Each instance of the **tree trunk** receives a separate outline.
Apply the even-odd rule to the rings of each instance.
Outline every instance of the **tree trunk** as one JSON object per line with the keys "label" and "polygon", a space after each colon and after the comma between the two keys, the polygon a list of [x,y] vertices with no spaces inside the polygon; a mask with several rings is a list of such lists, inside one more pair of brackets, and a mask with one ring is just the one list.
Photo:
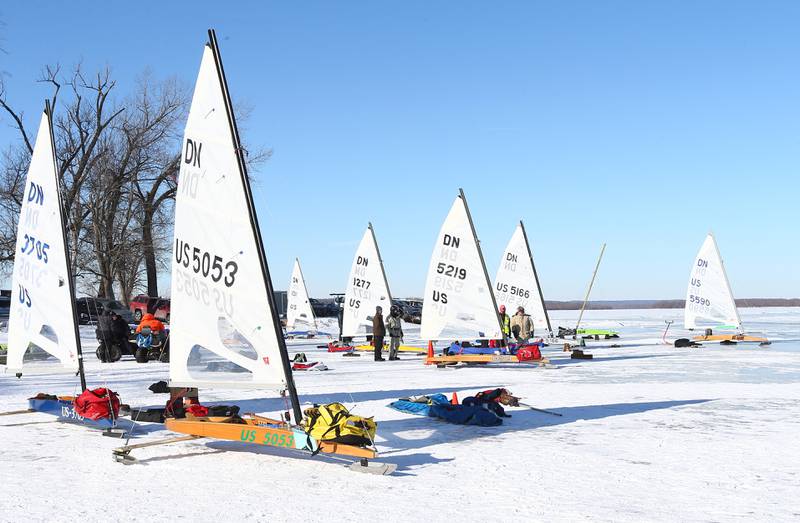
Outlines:
{"label": "tree trunk", "polygon": [[148,205],[144,210],[142,224],[142,231],[143,253],[146,271],[147,291],[148,296],[155,297],[159,297],[158,282],[157,263],[153,238],[153,209]]}

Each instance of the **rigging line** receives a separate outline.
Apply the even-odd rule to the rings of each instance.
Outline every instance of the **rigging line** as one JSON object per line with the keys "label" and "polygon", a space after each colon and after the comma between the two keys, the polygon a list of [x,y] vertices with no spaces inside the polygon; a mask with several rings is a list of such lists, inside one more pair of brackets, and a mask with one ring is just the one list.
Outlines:
{"label": "rigging line", "polygon": [[[368,430],[364,429],[370,442],[373,450],[377,453],[377,448],[373,439]],[[355,403],[351,391],[350,393],[349,389],[347,393],[350,398],[352,403],[354,403],[353,407],[350,410],[351,412],[355,410],[359,403]]]}

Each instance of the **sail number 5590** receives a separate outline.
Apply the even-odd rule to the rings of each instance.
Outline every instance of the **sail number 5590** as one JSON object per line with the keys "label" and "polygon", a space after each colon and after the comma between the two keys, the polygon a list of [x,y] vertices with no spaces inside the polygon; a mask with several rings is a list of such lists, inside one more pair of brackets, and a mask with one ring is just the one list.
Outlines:
{"label": "sail number 5590", "polygon": [[690,295],[690,303],[708,307],[712,306],[711,305],[711,303],[709,299],[693,295]]}
{"label": "sail number 5590", "polygon": [[175,261],[188,269],[190,268],[193,272],[204,277],[210,277],[213,282],[218,282],[222,280],[226,287],[231,287],[235,282],[235,277],[238,270],[238,264],[232,260],[225,263],[223,258],[202,250],[198,246],[192,247],[187,243],[176,238],[175,251]]}

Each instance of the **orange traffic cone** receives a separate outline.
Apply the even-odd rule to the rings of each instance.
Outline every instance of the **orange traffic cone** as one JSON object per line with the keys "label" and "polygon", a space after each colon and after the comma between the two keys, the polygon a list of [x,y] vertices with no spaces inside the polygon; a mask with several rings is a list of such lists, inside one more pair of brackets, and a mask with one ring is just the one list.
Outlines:
{"label": "orange traffic cone", "polygon": [[457,393],[454,391],[452,395],[451,402],[452,405],[458,405],[460,404],[458,398]]}
{"label": "orange traffic cone", "polygon": [[434,355],[433,345],[432,341],[428,341],[427,357],[425,363],[425,365],[429,365],[433,363],[431,359]]}

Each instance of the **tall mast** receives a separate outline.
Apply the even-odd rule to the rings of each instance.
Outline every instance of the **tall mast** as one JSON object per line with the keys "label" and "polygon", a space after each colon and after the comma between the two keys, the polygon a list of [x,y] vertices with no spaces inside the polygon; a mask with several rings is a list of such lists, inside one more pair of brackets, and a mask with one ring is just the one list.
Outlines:
{"label": "tall mast", "polygon": [[462,200],[464,205],[473,236],[478,252],[487,286],[491,298],[496,319],[497,320],[498,330],[505,341],[505,334],[502,329],[502,323],[500,319],[499,313],[494,293],[492,290],[492,284],[489,279],[479,240],[477,236],[463,189],[459,188],[459,196]]}
{"label": "tall mast", "polygon": [[575,329],[577,331],[581,322],[584,311],[587,304],[592,287],[596,277],[596,275],[606,247],[606,242],[602,246],[599,257],[596,264],[590,283],[587,289],[583,304],[582,305],[577,323]]}
{"label": "tall mast", "polygon": [[733,302],[734,310],[736,314],[737,324],[737,330],[741,333],[743,330],[742,323],[732,290],[723,261],[715,238],[712,232],[709,232],[710,237],[711,236],[717,256],[719,260],[721,269],[724,277],[728,292],[730,297]]}
{"label": "tall mast", "polygon": [[385,269],[382,258],[376,238],[372,224],[368,221],[368,228],[372,236],[373,242],[377,253],[382,275],[384,280],[385,287],[387,291],[389,302],[390,309],[392,305],[392,297],[388,283],[386,275]]}
{"label": "tall mast", "polygon": [[520,224],[528,253],[539,295],[541,301],[547,324],[547,326],[550,336],[553,334],[551,325],[540,283],[533,258],[523,221],[520,219]]}
{"label": "tall mast", "polygon": [[77,319],[77,313],[75,300],[74,281],[67,240],[65,214],[68,210],[64,208],[61,190],[61,182],[58,175],[58,166],[56,154],[52,120],[53,119],[52,108],[49,100],[45,100],[45,113],[47,114],[51,143],[51,150],[53,157],[53,164],[55,168],[56,188],[59,210],[59,216],[60,222],[66,261],[66,276],[70,299],[71,311],[73,323],[78,362],[78,374],[80,378],[82,392],[87,389],[84,367],[82,349]]}
{"label": "tall mast", "polygon": [[306,299],[308,300],[308,304],[311,311],[312,316],[313,328],[317,330],[316,317],[313,310],[313,306],[311,305],[310,298],[304,277],[300,263],[298,258],[294,259],[300,274],[300,283],[302,283],[303,290],[305,294]]}
{"label": "tall mast", "polygon": [[209,44],[213,52],[216,66],[222,88],[234,148],[236,155],[249,213],[250,224],[257,243],[257,249],[263,277],[273,321],[273,327],[275,331],[290,400],[292,404],[295,422],[299,423],[302,419],[302,413],[294,381],[286,345],[283,337],[274,297],[274,293],[257,217],[245,161],[227,84],[216,35],[214,29],[208,29]]}

